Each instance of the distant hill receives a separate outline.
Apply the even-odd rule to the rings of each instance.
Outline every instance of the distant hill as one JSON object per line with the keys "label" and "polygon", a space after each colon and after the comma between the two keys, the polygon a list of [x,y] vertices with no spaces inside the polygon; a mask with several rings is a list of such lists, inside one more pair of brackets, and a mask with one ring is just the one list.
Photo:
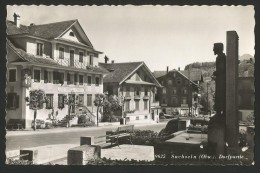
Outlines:
{"label": "distant hill", "polygon": [[[201,92],[200,90],[201,96],[200,103],[203,107],[205,110],[209,109],[212,110],[214,106],[214,101],[215,85],[215,81],[211,80],[212,75],[215,70],[215,62],[194,62],[196,63],[192,63],[185,66],[186,71],[189,67],[191,71],[192,70],[194,69],[198,70],[198,69],[202,71],[202,74],[204,79],[204,83],[201,84]],[[254,57],[248,54],[245,54],[239,57],[240,62],[239,63],[239,76],[242,77],[247,77],[254,76]],[[208,81],[208,85],[207,87],[207,82],[205,81]]]}
{"label": "distant hill", "polygon": [[[239,57],[240,62],[239,65],[239,76],[242,77],[254,76],[254,59],[252,55],[248,54],[243,54],[243,55]],[[215,70],[215,62],[196,62],[189,64],[185,66],[185,69],[186,71],[189,67],[191,71],[193,69],[198,69],[202,71],[202,76],[203,74],[204,79],[210,79],[210,78]]]}

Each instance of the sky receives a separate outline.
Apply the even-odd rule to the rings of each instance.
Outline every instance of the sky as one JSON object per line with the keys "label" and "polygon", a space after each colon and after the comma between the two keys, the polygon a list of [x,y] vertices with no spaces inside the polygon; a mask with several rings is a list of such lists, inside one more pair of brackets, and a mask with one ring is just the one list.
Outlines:
{"label": "sky", "polygon": [[41,6],[30,5],[32,6],[7,6],[7,19],[12,21],[14,12],[21,16],[21,24],[29,25],[30,23],[41,24],[56,22],[74,19],[78,19],[82,27],[96,50],[103,52],[99,59],[100,62],[104,62],[104,56],[107,55],[110,61],[121,62],[125,62],[144,61],[151,71],[166,70],[167,65],[171,69],[183,68],[188,64],[194,62],[204,62],[215,61],[216,57],[213,52],[213,44],[221,41],[224,45],[224,53],[226,44],[226,31],[234,30],[237,31],[239,38],[239,55],[248,54],[254,56],[254,47],[255,43],[254,28],[255,24],[254,15],[254,6],[134,6],[130,5],[124,6]]}

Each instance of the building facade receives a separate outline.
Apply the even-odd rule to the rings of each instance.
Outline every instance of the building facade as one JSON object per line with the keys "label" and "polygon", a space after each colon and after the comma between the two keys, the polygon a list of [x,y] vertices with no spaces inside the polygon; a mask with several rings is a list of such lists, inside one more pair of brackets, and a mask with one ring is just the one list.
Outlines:
{"label": "building facade", "polygon": [[[22,120],[24,128],[30,128],[33,117],[33,110],[25,103],[25,98],[29,96],[29,91],[37,89],[41,89],[45,92],[49,102],[42,105],[42,109],[37,111],[37,119],[46,120],[53,109],[56,114],[57,111],[58,119],[64,118],[68,113],[68,107],[64,102],[64,96],[70,95],[78,101],[78,105],[86,108],[94,114],[95,109],[93,103],[94,98],[96,93],[103,93],[103,76],[107,71],[99,66],[98,61],[98,57],[101,52],[95,50],[93,46],[78,21],[79,20],[73,20],[47,24],[39,25],[31,24],[27,26],[20,24],[20,16],[14,13],[14,21],[7,21],[7,66],[8,70],[7,75],[7,85],[6,89],[7,97],[7,121],[11,119]],[[75,114],[78,108],[73,107],[70,113]]]}
{"label": "building facade", "polygon": [[144,62],[115,63],[107,63],[107,59],[105,63],[100,63],[100,67],[101,66],[110,72],[104,76],[104,92],[108,92],[109,95],[113,95],[122,96],[124,100],[124,104],[121,117],[124,111],[126,117],[126,121],[131,123],[148,122],[157,122],[160,111],[159,102],[155,100],[155,96],[157,93],[157,87],[161,87],[159,83],[145,64]]}
{"label": "building facade", "polygon": [[204,82],[202,77],[201,72],[195,71],[190,72],[186,71],[175,70],[167,71],[169,70],[165,71],[155,71],[154,74],[155,75],[157,79],[163,87],[158,90],[158,96],[160,101],[160,105],[162,108],[164,113],[171,115],[186,115],[191,114],[189,115],[194,115],[198,114],[199,96],[198,90],[200,82]]}
{"label": "building facade", "polygon": [[245,121],[249,121],[247,119],[249,115],[254,114],[254,107],[255,97],[254,92],[255,94],[254,83],[254,77],[239,77],[238,80],[238,102],[239,116],[239,120]]}

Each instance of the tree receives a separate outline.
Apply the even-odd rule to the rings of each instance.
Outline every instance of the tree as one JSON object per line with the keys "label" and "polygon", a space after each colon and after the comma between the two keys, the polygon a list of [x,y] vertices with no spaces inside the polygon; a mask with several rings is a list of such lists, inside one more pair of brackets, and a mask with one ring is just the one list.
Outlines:
{"label": "tree", "polygon": [[117,111],[123,109],[123,105],[124,101],[123,102],[123,97],[119,96],[119,97],[115,95],[113,95],[107,96],[107,94],[104,100],[104,106],[103,104],[104,112],[104,119],[110,121],[111,121],[113,114],[114,111]]}
{"label": "tree", "polygon": [[29,95],[30,96],[25,98],[26,102],[28,102],[28,104],[30,108],[30,109],[34,110],[34,126],[33,128],[35,132],[36,128],[36,124],[37,110],[39,110],[43,108],[43,103],[47,102],[48,101],[47,99],[44,91],[40,89],[36,90],[31,90],[29,94]]}
{"label": "tree", "polygon": [[105,98],[107,97],[106,94],[107,93],[98,93],[100,94],[95,94],[95,97],[94,104],[97,108],[97,125],[98,127],[99,120],[98,115],[99,109],[103,107],[104,105]]}
{"label": "tree", "polygon": [[68,123],[68,127],[70,127],[71,112],[72,107],[75,106],[73,107],[77,106],[76,100],[77,100],[75,97],[75,96],[74,92],[71,92],[68,97],[65,95],[64,96],[64,103],[68,105],[68,120],[69,118]]}

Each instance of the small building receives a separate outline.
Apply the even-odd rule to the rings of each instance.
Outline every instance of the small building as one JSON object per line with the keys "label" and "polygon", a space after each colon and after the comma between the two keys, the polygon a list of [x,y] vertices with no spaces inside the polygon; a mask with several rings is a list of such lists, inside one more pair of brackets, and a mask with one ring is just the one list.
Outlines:
{"label": "small building", "polygon": [[199,85],[203,80],[201,71],[197,70],[187,71],[175,70],[168,71],[168,66],[166,71],[155,71],[154,74],[156,78],[160,83],[163,87],[158,90],[158,94],[160,105],[165,113],[170,115],[174,115],[178,114],[183,115],[187,115],[189,114],[194,115],[198,114],[199,100],[198,101],[199,92],[198,94]]}
{"label": "small building", "polygon": [[254,91],[255,93],[254,82],[254,77],[239,77],[238,80],[238,102],[239,116],[239,120],[244,121],[248,121],[247,119],[249,115],[253,115],[254,113],[254,106],[255,98]]}
{"label": "small building", "polygon": [[105,57],[105,63],[99,63],[100,66],[108,70],[110,72],[104,76],[104,92],[108,92],[108,95],[115,95],[124,97],[124,102],[123,111],[126,115],[126,121],[131,123],[152,122],[157,122],[160,111],[159,103],[160,102],[156,101],[157,87],[161,87],[160,83],[156,79],[144,62],[134,62],[116,63],[115,64],[113,60],[112,63],[108,63],[107,57]]}
{"label": "small building", "polygon": [[[64,96],[70,95],[78,100],[79,106],[86,107],[94,117],[96,108],[94,108],[93,101],[96,93],[103,93],[103,76],[107,71],[99,66],[98,62],[100,51],[95,50],[92,44],[85,33],[78,20],[72,20],[39,25],[31,24],[28,26],[20,24],[20,16],[14,13],[14,21],[7,21],[7,84],[6,88],[7,98],[6,116],[7,121],[12,119],[21,121],[24,128],[30,128],[34,116],[32,108],[31,110],[25,101],[31,90],[40,89],[44,90],[49,101],[50,102],[42,104],[42,109],[38,110],[37,119],[44,120],[48,119],[49,114],[53,111],[58,113],[58,119],[63,119],[68,113],[68,107],[64,102]],[[75,106],[72,107],[71,114],[76,114]]]}

